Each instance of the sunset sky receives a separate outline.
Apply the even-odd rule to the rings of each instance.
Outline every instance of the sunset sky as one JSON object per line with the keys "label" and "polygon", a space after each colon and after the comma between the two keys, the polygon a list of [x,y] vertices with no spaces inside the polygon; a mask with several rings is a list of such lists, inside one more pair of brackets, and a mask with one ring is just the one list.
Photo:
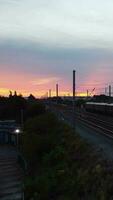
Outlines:
{"label": "sunset sky", "polygon": [[60,95],[66,95],[72,91],[72,70],[76,68],[77,74],[77,89],[78,93],[84,93],[88,88],[90,92],[95,87],[97,92],[95,93],[104,92],[104,88],[113,83],[113,0],[69,0],[0,0],[0,95],[8,95],[9,90],[17,90],[18,93],[22,93],[26,97],[30,92],[37,96],[42,96],[51,88],[54,92],[56,83],[59,83],[60,87]]}

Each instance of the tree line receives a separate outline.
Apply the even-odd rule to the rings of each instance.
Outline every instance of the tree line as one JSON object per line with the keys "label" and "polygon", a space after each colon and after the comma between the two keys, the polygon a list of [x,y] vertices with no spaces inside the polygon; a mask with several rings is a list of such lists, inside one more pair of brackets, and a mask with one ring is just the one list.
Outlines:
{"label": "tree line", "polygon": [[41,100],[36,99],[31,93],[28,98],[24,98],[20,93],[18,96],[16,90],[13,95],[11,91],[10,94],[8,97],[0,96],[0,120],[14,120],[18,123],[22,122],[21,121],[22,113],[25,121],[28,117],[32,117],[34,114],[43,113],[45,110],[45,108],[40,101]]}

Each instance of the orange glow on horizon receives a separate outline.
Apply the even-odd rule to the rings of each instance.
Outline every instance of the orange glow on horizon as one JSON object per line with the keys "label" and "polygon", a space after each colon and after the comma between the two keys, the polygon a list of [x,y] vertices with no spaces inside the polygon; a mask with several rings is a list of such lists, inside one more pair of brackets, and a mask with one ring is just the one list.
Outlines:
{"label": "orange glow on horizon", "polygon": [[[48,95],[48,94],[45,90],[41,91],[36,92],[38,91],[28,91],[20,90],[16,90],[17,92],[17,94],[21,94],[25,97],[29,96],[31,93],[35,96],[38,97],[43,97]],[[9,88],[0,88],[0,96],[9,96],[9,91],[12,91],[13,94],[15,90],[13,88],[13,90]],[[70,93],[66,91],[62,91],[62,93],[60,90],[59,95],[59,96],[63,96],[61,97],[65,96],[69,97],[67,96],[72,96],[72,92],[70,92]],[[83,92],[77,92],[76,96],[80,96],[83,97],[87,96],[87,93]],[[53,90],[51,95],[52,97],[56,96],[56,92],[54,91]]]}
{"label": "orange glow on horizon", "polygon": [[[56,83],[59,83],[59,96],[72,96],[72,83],[70,80],[66,80],[60,77],[50,75],[46,76],[46,75],[35,74],[31,74],[26,72],[22,73],[23,72],[10,71],[11,67],[9,64],[9,69],[5,71],[1,71],[0,78],[0,95],[3,96],[9,96],[9,93],[10,89],[13,93],[16,89],[17,93],[17,94],[21,94],[25,97],[29,96],[29,94],[33,94],[34,96],[39,97],[46,96],[50,88],[52,92],[51,96],[56,96],[56,92],[55,91],[56,87]],[[98,71],[96,73],[90,74],[80,87],[79,84],[78,84],[76,96],[86,97],[87,95],[87,88],[89,91],[89,95],[95,86],[96,88],[96,92],[93,92],[90,96],[92,96],[96,93],[97,93],[98,87],[102,87],[100,86],[98,86],[101,80],[101,86],[102,84],[105,85],[102,82],[107,80],[104,79],[106,78],[100,80],[101,75],[100,74]],[[6,67],[4,66],[3,66],[4,68]],[[96,82],[95,80],[96,78]]]}

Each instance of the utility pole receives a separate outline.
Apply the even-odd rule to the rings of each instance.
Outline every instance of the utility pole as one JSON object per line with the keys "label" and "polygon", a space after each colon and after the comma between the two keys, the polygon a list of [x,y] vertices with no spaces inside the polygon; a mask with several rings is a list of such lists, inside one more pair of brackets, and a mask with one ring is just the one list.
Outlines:
{"label": "utility pole", "polygon": [[56,97],[60,96],[59,95],[59,87],[57,83],[56,85]]}
{"label": "utility pole", "polygon": [[76,72],[77,71],[73,70],[73,130],[76,131],[76,101],[75,103],[76,99]]}
{"label": "utility pole", "polygon": [[49,104],[51,109],[51,99],[52,101],[51,96],[51,89],[49,89]]}
{"label": "utility pole", "polygon": [[105,87],[105,94],[107,97],[107,87]]}
{"label": "utility pole", "polygon": [[111,97],[111,85],[109,85],[109,97]]}
{"label": "utility pole", "polygon": [[49,89],[49,98],[51,98],[51,89]]}
{"label": "utility pole", "polygon": [[46,92],[46,98],[48,98],[48,92]]}
{"label": "utility pole", "polygon": [[89,91],[87,89],[87,99],[89,96]]}

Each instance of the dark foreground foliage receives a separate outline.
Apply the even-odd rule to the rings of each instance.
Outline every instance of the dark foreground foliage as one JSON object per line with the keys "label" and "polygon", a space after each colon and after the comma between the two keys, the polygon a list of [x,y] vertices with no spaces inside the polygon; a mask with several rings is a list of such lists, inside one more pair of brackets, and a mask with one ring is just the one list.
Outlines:
{"label": "dark foreground foliage", "polygon": [[29,96],[28,99],[26,99],[20,95],[17,95],[15,91],[15,94],[8,97],[0,97],[0,120],[14,120],[20,124],[22,123],[22,120],[25,121],[29,118],[32,117],[37,116],[44,113],[45,111],[45,106],[40,102],[42,101],[38,100],[32,95]]}
{"label": "dark foreground foliage", "polygon": [[25,184],[25,196],[26,200],[84,200],[108,200],[113,199],[113,172],[112,168],[108,164],[108,163],[99,159],[94,152],[94,150],[77,135],[74,134],[70,127],[63,123],[58,121],[53,114],[47,113],[31,119],[27,121],[24,134],[23,135],[23,149],[24,155],[29,164],[28,173],[26,177]]}

